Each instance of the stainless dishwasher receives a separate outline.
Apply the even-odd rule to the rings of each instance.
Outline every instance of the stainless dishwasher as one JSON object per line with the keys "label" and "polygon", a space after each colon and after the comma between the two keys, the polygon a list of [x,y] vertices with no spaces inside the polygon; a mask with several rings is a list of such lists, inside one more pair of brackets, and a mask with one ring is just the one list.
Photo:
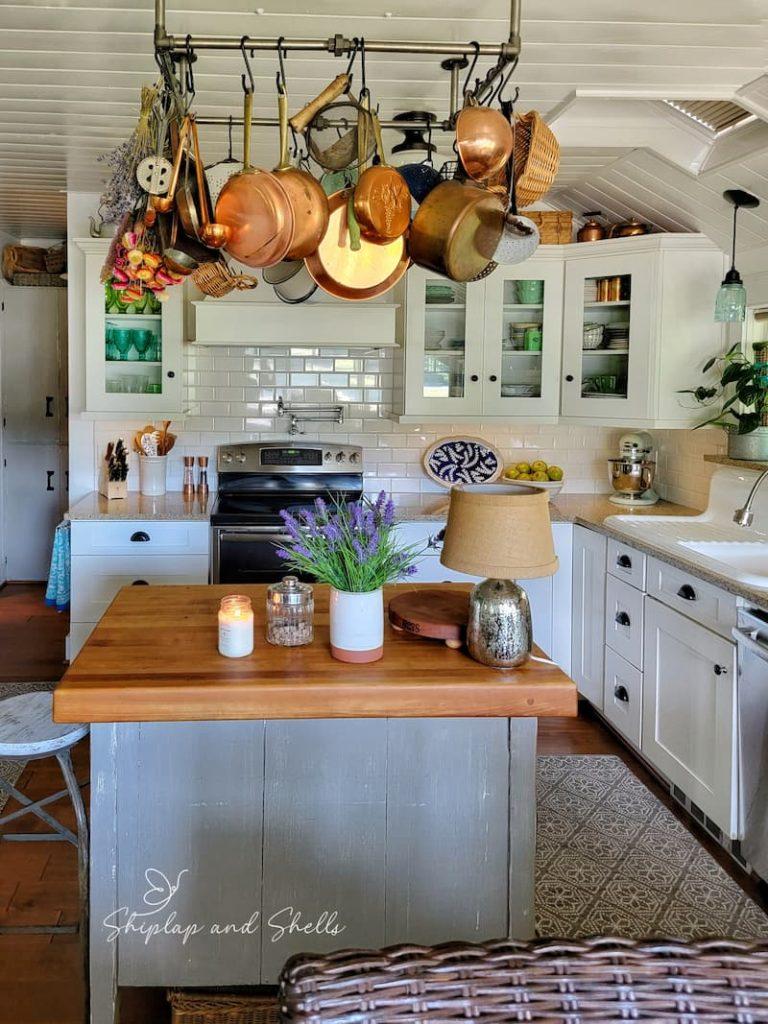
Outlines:
{"label": "stainless dishwasher", "polygon": [[752,609],[744,609],[739,612],[738,625],[733,631],[738,653],[739,786],[741,848],[742,854],[761,878],[768,880],[768,613]]}

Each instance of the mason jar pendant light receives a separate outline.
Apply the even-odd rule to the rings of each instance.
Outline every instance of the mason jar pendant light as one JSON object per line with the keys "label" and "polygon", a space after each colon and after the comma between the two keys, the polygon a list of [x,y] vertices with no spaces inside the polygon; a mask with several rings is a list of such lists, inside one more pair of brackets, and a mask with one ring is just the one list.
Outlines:
{"label": "mason jar pendant light", "polygon": [[716,297],[714,318],[716,322],[737,322],[745,320],[746,308],[746,291],[735,265],[737,213],[741,207],[751,209],[759,206],[759,200],[748,192],[737,189],[728,189],[722,195],[734,208],[731,266],[724,278]]}

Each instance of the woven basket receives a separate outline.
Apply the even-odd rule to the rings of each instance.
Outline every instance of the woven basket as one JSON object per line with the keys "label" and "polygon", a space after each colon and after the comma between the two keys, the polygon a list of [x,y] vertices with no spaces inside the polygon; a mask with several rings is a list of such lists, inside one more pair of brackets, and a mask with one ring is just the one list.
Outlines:
{"label": "woven basket", "polygon": [[531,205],[541,199],[550,189],[555,179],[559,167],[560,157],[559,145],[552,131],[535,110],[515,118],[514,166],[515,170],[515,193],[517,208],[521,209]]}
{"label": "woven basket", "polygon": [[39,247],[16,245],[8,245],[3,248],[2,259],[2,273],[4,278],[11,283],[15,273],[47,273],[46,262],[46,249]]}
{"label": "woven basket", "polygon": [[250,290],[258,286],[258,279],[252,275],[242,274],[233,274],[228,265],[224,260],[201,263],[190,276],[200,291],[214,298],[222,298],[233,290]]}
{"label": "woven basket", "polygon": [[768,942],[752,943],[727,940],[692,942],[597,938],[588,940],[542,940],[529,943],[501,940],[478,945],[457,943],[434,947],[398,946],[379,951],[343,951],[325,956],[301,956],[290,959],[282,972],[280,998],[285,1024],[442,1024],[455,1020],[492,1024],[523,1022],[530,1024],[585,1024],[591,1022],[645,1021],[696,1024],[768,1022]]}
{"label": "woven basket", "polygon": [[588,350],[594,350],[599,348],[603,342],[604,332],[604,325],[599,323],[586,323],[583,329],[583,349]]}
{"label": "woven basket", "polygon": [[172,1008],[171,1024],[280,1024],[279,1006],[275,998],[262,995],[234,994],[211,992],[168,991],[168,1000]]}
{"label": "woven basket", "polygon": [[541,245],[570,244],[573,239],[573,211],[526,211],[525,216],[534,221],[539,229]]}
{"label": "woven basket", "polygon": [[50,247],[45,253],[45,269],[50,274],[59,274],[65,271],[66,267],[66,250],[63,244]]}

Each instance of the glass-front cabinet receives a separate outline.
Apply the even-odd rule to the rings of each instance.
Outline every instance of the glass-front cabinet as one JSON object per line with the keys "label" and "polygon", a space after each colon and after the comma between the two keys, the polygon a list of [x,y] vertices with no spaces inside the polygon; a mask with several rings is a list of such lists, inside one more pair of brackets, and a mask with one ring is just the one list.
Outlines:
{"label": "glass-front cabinet", "polygon": [[183,317],[182,312],[183,286],[168,289],[168,299],[162,304],[149,294],[141,303],[127,306],[118,302],[114,291],[100,281],[101,268],[109,246],[109,240],[85,239],[77,243],[85,254],[86,411],[94,413],[119,412],[133,414],[179,413],[182,405],[182,373],[181,360]]}
{"label": "glass-front cabinet", "polygon": [[600,418],[644,417],[648,414],[652,373],[649,365],[652,315],[653,260],[649,253],[599,259],[578,259],[567,262],[565,272],[565,313],[563,325],[562,412],[564,416],[590,416]]}

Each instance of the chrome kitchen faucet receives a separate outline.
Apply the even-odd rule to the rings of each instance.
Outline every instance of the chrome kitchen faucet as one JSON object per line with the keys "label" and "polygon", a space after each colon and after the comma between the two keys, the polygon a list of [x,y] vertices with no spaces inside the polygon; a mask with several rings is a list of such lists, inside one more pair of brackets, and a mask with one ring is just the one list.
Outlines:
{"label": "chrome kitchen faucet", "polygon": [[752,505],[757,492],[768,475],[768,470],[764,470],[755,482],[750,491],[744,506],[734,511],[733,520],[737,525],[744,527],[751,527],[754,518],[754,514],[752,510]]}

